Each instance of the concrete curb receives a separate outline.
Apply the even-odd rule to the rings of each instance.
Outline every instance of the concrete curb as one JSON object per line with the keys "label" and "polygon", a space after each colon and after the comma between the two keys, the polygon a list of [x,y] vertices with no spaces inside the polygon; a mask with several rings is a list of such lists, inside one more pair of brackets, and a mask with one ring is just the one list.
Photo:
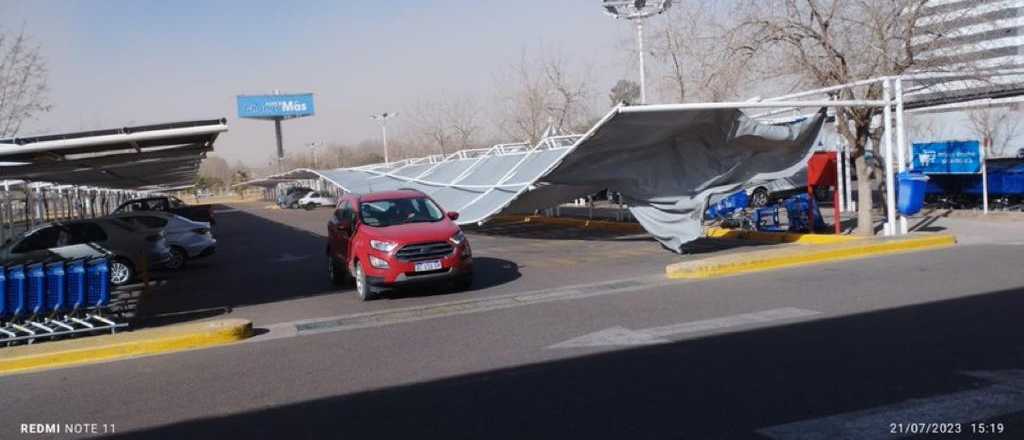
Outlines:
{"label": "concrete curb", "polygon": [[865,239],[865,237],[829,234],[805,234],[782,232],[764,232],[728,229],[713,227],[707,230],[705,236],[709,238],[739,239],[775,243],[792,243],[804,245],[814,245],[840,243],[861,240]]}
{"label": "concrete curb", "polygon": [[585,229],[622,233],[632,233],[641,234],[646,232],[640,224],[602,220],[592,220],[568,217],[552,217],[532,215],[530,216],[520,216],[506,215],[491,219],[488,223],[498,224],[517,223],[530,223],[563,226]]}
{"label": "concrete curb", "polygon": [[45,342],[29,345],[0,348],[0,375],[49,369],[172,352],[209,347],[238,341],[252,336],[252,321],[240,319],[227,319],[169,326],[108,335],[84,337],[77,339],[52,342]]}
{"label": "concrete curb", "polygon": [[667,277],[673,279],[705,279],[761,271],[864,258],[875,256],[924,250],[945,248],[955,245],[956,239],[953,235],[937,234],[883,239],[862,239],[811,247],[803,246],[793,246],[776,249],[768,249],[734,254],[715,256],[707,258],[671,264],[665,267]]}

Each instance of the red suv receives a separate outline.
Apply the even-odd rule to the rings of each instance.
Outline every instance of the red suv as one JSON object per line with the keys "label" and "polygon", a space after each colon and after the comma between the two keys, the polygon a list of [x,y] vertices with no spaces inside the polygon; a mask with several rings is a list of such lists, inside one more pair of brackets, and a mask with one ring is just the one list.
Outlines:
{"label": "red suv", "polygon": [[341,199],[328,225],[328,273],[332,281],[339,285],[347,282],[350,276],[355,279],[357,293],[362,300],[371,300],[390,287],[422,282],[455,281],[460,289],[468,288],[472,282],[473,270],[471,249],[466,237],[455,222],[459,214],[455,212],[445,212],[426,194],[412,189],[358,195],[350,193]]}

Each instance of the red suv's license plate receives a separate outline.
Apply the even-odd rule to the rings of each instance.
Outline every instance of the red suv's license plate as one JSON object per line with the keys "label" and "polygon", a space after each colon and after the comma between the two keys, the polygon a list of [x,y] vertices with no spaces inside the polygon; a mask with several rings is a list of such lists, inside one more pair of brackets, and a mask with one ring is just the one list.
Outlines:
{"label": "red suv's license plate", "polygon": [[419,272],[438,270],[442,269],[442,262],[439,260],[435,260],[433,261],[429,261],[419,262],[415,263],[414,271]]}

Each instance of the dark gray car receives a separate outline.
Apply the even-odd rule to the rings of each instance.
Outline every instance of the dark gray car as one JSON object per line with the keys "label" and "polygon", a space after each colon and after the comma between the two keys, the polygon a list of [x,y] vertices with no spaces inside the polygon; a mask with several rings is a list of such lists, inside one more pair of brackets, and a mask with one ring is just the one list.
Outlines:
{"label": "dark gray car", "polygon": [[8,265],[69,259],[107,257],[111,259],[110,271],[111,283],[116,286],[130,283],[136,279],[139,271],[163,265],[170,259],[170,251],[163,234],[139,229],[127,222],[106,218],[49,223],[35,228],[5,243],[0,249],[0,264]]}

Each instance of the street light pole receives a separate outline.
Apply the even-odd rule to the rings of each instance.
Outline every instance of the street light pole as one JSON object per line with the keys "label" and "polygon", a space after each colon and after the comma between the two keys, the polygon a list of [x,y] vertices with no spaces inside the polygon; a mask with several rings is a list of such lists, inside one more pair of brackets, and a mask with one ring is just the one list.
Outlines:
{"label": "street light pole", "polygon": [[319,141],[315,141],[307,144],[307,146],[313,153],[314,162],[313,169],[319,169],[318,160],[318,149],[323,143]]}
{"label": "street light pole", "polygon": [[646,83],[645,60],[644,48],[643,29],[643,24],[642,20],[636,20],[637,35],[639,58],[640,82],[640,104],[646,104]]}
{"label": "street light pole", "polygon": [[396,117],[399,114],[393,113],[383,112],[385,113],[371,115],[371,119],[375,120],[380,124],[382,131],[382,138],[384,150],[384,157],[385,165],[389,164],[388,146],[387,135],[387,121],[392,118]]}
{"label": "street light pole", "polygon": [[602,0],[602,6],[606,13],[618,19],[624,19],[632,21],[636,24],[640,77],[640,104],[646,104],[646,82],[645,59],[643,35],[643,20],[650,17],[664,12],[672,6],[672,0]]}

